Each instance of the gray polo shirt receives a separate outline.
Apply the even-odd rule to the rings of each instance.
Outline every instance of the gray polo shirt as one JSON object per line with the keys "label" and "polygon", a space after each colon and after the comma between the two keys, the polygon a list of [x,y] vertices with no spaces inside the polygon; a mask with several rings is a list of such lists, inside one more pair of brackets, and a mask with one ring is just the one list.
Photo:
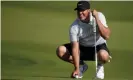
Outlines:
{"label": "gray polo shirt", "polygon": [[[78,41],[80,45],[85,46],[94,46],[95,45],[95,41],[94,38],[95,40],[93,28],[94,23],[93,25],[91,20],[88,24],[86,23],[81,22],[79,19],[76,19],[72,24],[70,27],[69,33],[70,39],[71,42],[76,41]],[[96,45],[103,44],[101,43],[106,43],[106,41],[102,36],[101,38],[100,34],[98,30],[98,26],[96,26]],[[106,20],[104,15],[100,12],[98,12],[98,15],[99,19],[104,26],[107,27],[108,27],[106,23]],[[90,14],[90,19],[94,19],[95,18],[91,15],[93,14]]]}

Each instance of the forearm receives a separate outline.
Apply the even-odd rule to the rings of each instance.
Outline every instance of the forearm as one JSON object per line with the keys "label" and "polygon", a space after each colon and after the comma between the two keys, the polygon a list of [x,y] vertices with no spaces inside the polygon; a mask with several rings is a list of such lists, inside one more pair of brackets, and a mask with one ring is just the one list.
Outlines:
{"label": "forearm", "polygon": [[101,22],[98,17],[99,16],[95,16],[96,22],[98,24],[100,35],[105,39],[109,39],[110,33],[110,32],[109,28],[105,27]]}
{"label": "forearm", "polygon": [[79,69],[79,50],[78,46],[76,46],[72,48],[72,58],[73,56],[75,70],[78,69]]}
{"label": "forearm", "polygon": [[79,69],[79,54],[77,49],[73,49],[72,53],[74,53],[72,55],[73,57],[75,69]]}

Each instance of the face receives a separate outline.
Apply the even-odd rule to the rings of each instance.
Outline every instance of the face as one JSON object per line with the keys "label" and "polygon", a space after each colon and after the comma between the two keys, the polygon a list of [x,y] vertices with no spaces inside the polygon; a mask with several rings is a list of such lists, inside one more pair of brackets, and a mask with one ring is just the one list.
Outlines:
{"label": "face", "polygon": [[90,16],[90,9],[86,9],[88,10],[78,11],[77,12],[78,18],[83,22],[89,22]]}

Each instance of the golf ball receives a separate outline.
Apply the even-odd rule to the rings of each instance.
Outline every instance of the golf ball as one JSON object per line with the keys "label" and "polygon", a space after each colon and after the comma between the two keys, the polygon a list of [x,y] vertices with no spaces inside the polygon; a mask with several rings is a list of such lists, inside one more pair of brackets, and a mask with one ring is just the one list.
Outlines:
{"label": "golf ball", "polygon": [[78,79],[80,77],[77,75],[73,76]]}

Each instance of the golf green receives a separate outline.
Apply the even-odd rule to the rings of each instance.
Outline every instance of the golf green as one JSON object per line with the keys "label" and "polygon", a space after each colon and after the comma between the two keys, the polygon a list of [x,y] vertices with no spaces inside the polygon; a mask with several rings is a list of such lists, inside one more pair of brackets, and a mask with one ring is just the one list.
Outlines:
{"label": "golf green", "polygon": [[[76,6],[77,1],[2,1],[1,4],[1,76],[2,80],[75,80],[70,78],[71,73],[73,69],[73,65],[60,60],[56,55],[56,48],[60,45],[69,42],[69,27],[76,17],[76,12],[73,10]],[[105,65],[105,80],[133,80],[133,38],[132,34],[133,26],[133,1],[91,1],[92,9],[96,9],[104,14],[106,18],[108,26],[111,30],[111,35],[109,40],[107,41],[109,49],[113,58],[112,58],[111,62]],[[91,80],[94,75],[95,71],[95,62],[86,62],[89,66],[88,70],[84,75],[83,80]]]}

